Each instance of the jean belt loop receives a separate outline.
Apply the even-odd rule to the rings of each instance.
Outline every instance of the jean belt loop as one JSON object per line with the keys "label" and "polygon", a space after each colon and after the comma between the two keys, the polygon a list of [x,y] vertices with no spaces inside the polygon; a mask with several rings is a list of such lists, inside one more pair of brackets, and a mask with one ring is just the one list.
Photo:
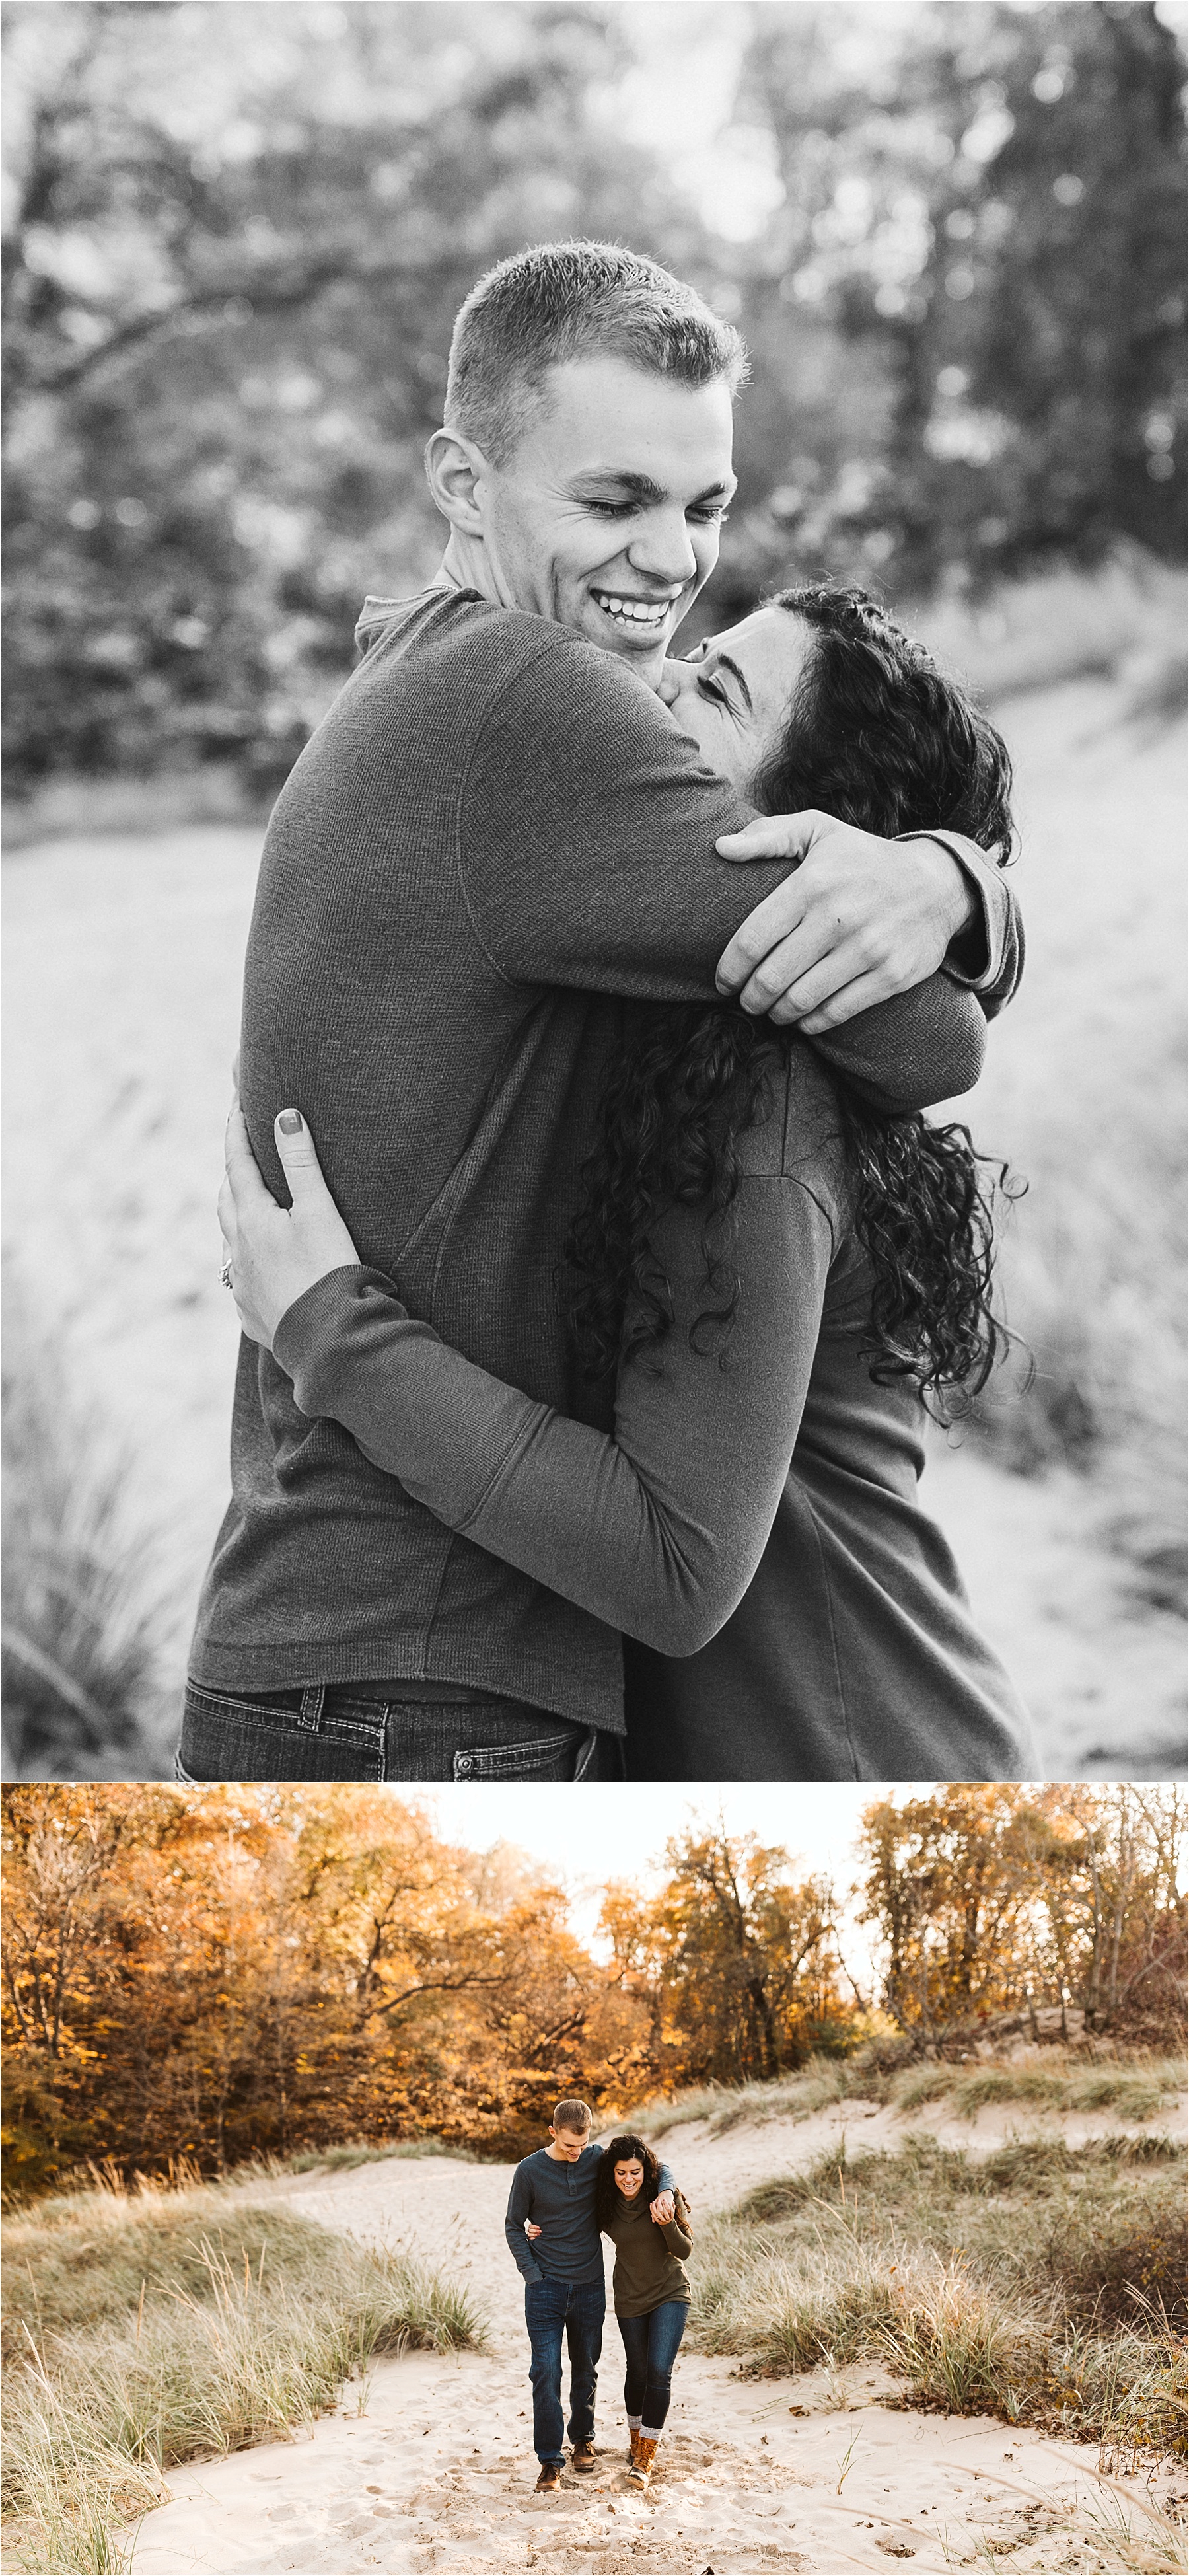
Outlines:
{"label": "jean belt loop", "polygon": [[599,1730],[592,1728],[587,1730],[579,1745],[573,1777],[577,1781],[587,1777],[598,1765],[600,1749]]}
{"label": "jean belt loop", "polygon": [[325,1682],[320,1684],[303,1687],[301,1695],[300,1718],[301,1723],[316,1732],[320,1730],[327,1689]]}

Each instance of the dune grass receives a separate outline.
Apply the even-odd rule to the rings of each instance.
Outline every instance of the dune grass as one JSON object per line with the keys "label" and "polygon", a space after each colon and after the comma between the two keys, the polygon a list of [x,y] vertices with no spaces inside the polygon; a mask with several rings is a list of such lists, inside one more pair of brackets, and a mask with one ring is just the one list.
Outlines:
{"label": "dune grass", "polygon": [[270,2172],[297,2174],[309,2172],[350,2170],[366,2164],[397,2159],[415,2159],[443,2157],[471,2163],[481,2161],[469,2148],[447,2142],[437,2136],[428,2135],[389,2143],[345,2142],[320,2149],[309,2149],[266,2160]]}
{"label": "dune grass", "polygon": [[881,2362],[905,2384],[908,2403],[960,2413],[988,2413],[1096,2442],[1110,2456],[1185,2453],[1185,2150],[1173,2141],[1116,2137],[1071,2149],[1059,2134],[1012,2140],[985,2158],[912,2134],[895,2153],[827,2153],[806,2171],[759,2186],[732,2212],[699,2228],[691,2332],[701,2350],[737,2354],[752,2370],[773,2375],[862,2360]]}
{"label": "dune grass", "polygon": [[1078,2050],[1054,2045],[1018,2061],[965,2065],[938,2063],[881,2068],[867,2047],[848,2058],[814,2058],[794,2074],[765,2083],[694,2088],[670,2100],[658,2097],[639,2106],[632,2115],[645,2134],[661,2134],[689,2122],[705,2122],[711,2136],[774,2119],[800,2121],[853,2099],[908,2113],[929,2102],[949,2117],[973,2120],[983,2107],[1023,2105],[1059,2116],[1112,2110],[1121,2120],[1149,2121],[1186,2085],[1184,2059],[1138,2052],[1116,2060],[1090,2059]]}
{"label": "dune grass", "polygon": [[122,2565],[117,2532],[163,2498],[163,2473],[177,2464],[280,2438],[330,2408],[350,2380],[363,2387],[374,2358],[413,2346],[443,2351],[479,2347],[484,2324],[467,2292],[403,2253],[366,2248],[274,2202],[251,2199],[235,2187],[190,2185],[179,2191],[123,2195],[103,2188],[62,2197],[6,2224],[3,2287],[6,2446],[0,2494],[13,2523],[11,2564],[44,2576],[113,2576]]}
{"label": "dune grass", "polygon": [[170,1713],[162,1663],[166,1586],[129,1501],[135,1480],[132,1464],[101,1439],[95,1422],[63,1383],[61,1356],[39,1339],[10,1284],[6,1285],[3,1396],[3,1768],[7,1779],[160,1778],[169,1768],[163,1749]]}

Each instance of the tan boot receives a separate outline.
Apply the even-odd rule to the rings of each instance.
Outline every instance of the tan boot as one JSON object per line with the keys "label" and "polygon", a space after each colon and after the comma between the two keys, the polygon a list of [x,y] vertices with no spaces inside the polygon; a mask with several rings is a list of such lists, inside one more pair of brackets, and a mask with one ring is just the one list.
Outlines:
{"label": "tan boot", "polygon": [[629,2466],[634,2467],[637,2457],[637,2452],[640,2436],[639,2427],[629,2426]]}
{"label": "tan boot", "polygon": [[630,2482],[643,2488],[648,2486],[658,2445],[656,2438],[647,2438],[638,2433],[634,2438],[635,2449],[633,2462],[628,2472]]}

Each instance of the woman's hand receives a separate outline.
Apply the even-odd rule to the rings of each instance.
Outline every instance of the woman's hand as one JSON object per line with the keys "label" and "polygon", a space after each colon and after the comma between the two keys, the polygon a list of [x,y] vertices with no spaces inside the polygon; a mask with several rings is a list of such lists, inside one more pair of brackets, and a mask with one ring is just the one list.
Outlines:
{"label": "woman's hand", "polygon": [[650,2216],[654,2223],[663,2226],[671,2222],[675,2215],[675,2206],[672,2194],[665,2190],[650,2204]]}
{"label": "woman's hand", "polygon": [[226,1174],[218,1199],[218,1213],[231,1270],[230,1284],[242,1328],[246,1336],[270,1349],[281,1317],[302,1294],[330,1272],[358,1262],[358,1251],[324,1181],[310,1131],[298,1111],[287,1108],[277,1116],[273,1133],[294,1204],[287,1210],[279,1206],[265,1185],[256,1161],[236,1091],[227,1125],[225,1149]]}
{"label": "woman's hand", "polygon": [[531,2240],[537,2239],[542,2232],[540,2227],[532,2221],[525,2221],[525,2234]]}

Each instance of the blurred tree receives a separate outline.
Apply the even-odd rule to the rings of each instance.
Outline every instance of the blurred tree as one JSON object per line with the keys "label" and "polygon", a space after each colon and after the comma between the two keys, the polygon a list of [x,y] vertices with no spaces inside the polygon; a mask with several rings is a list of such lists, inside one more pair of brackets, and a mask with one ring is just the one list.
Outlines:
{"label": "blurred tree", "polygon": [[4,2146],[9,2178],[18,2188],[44,2182],[89,2157],[154,2170],[183,2153],[218,2171],[255,2153],[422,2132],[515,2154],[540,2141],[553,2100],[567,2092],[618,2098],[650,2072],[647,2015],[569,1931],[563,1897],[533,1873],[476,1901],[473,1857],[438,1840],[415,1809],[358,1787],[324,1792],[213,1788],[198,1795],[123,1787],[14,1787],[4,1793],[4,2029],[7,2077]]}
{"label": "blurred tree", "polygon": [[928,2041],[1007,2013],[1060,2012],[1072,2005],[1085,2014],[1087,2028],[1161,2037],[1184,2026],[1185,1897],[1177,1888],[1185,1825],[1184,1793],[1174,1787],[1048,1785],[1033,1793],[1011,1784],[951,1784],[925,1798],[875,1803],[863,1817],[866,1919],[876,1925],[885,1948],[884,2002],[900,2029]]}
{"label": "blurred tree", "polygon": [[772,0],[738,12],[751,32],[738,99],[722,103],[740,147],[775,150],[784,199],[753,238],[715,236],[621,109],[633,13],[615,0],[289,0],[159,0],[12,0],[7,16],[10,209],[3,248],[8,465],[7,775],[18,793],[50,774],[231,762],[263,791],[276,787],[349,666],[351,627],[364,589],[412,590],[433,565],[439,539],[419,455],[439,409],[451,318],[484,265],[529,241],[585,232],[631,240],[705,287],[743,324],[755,371],[740,417],[740,497],[698,628],[750,605],[763,582],[813,570],[911,587],[992,575],[1056,550],[1093,557],[1123,535],[1176,558],[1184,538],[1184,63],[1152,0],[938,0],[873,12],[869,0]]}
{"label": "blurred tree", "polygon": [[619,1884],[608,1889],[601,1928],[612,1941],[617,1974],[627,1991],[647,2002],[655,2077],[668,2084],[765,2080],[802,2062],[812,2049],[845,2043],[855,2019],[855,2005],[842,1999],[831,1886],[819,1877],[795,1882],[788,1852],[721,1831],[707,1835],[693,1831],[667,1845],[668,1882],[659,1896],[649,1901]]}
{"label": "blurred tree", "polygon": [[280,781],[350,665],[352,628],[365,587],[413,588],[431,569],[442,537],[422,477],[421,448],[439,412],[452,316],[478,272],[525,241],[584,229],[669,247],[688,266],[699,241],[639,148],[619,139],[602,103],[619,52],[609,16],[597,7],[411,4],[273,8],[181,0],[166,8],[66,0],[53,12],[14,7],[9,47],[28,94],[6,248],[10,782],[19,787],[55,769],[129,769],[230,755],[268,787]]}
{"label": "blurred tree", "polygon": [[742,595],[757,578],[811,566],[923,588],[946,576],[989,576],[1058,551],[1094,560],[1122,535],[1178,561],[1185,547],[1185,144],[1183,56],[1151,0],[1055,0],[1026,12],[997,0],[936,0],[910,20],[890,12],[881,42],[856,58],[854,8],[762,11],[743,80],[747,113],[771,126],[779,151],[786,203],[754,267],[745,320],[773,429],[783,406],[791,432],[775,486],[732,541],[731,565]]}

